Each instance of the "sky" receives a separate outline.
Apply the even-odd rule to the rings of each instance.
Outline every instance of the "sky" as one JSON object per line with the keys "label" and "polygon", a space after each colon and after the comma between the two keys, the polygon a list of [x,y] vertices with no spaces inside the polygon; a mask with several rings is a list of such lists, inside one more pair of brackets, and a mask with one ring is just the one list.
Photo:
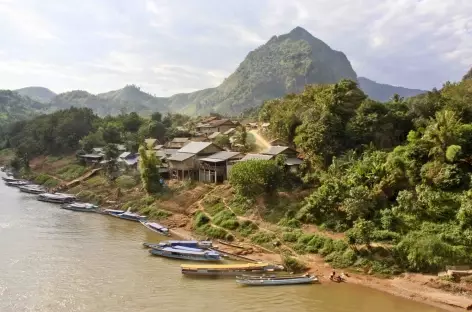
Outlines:
{"label": "sky", "polygon": [[78,89],[99,93],[121,88],[128,84],[135,84],[151,94],[164,96],[216,86],[233,72],[249,52],[268,41],[272,36],[287,33],[297,26],[301,26],[333,48],[346,54],[357,74],[382,83],[425,89],[442,86],[443,82],[460,80],[472,65],[472,0],[152,0],[0,0],[0,89],[14,89],[29,86],[45,86],[58,93]]}

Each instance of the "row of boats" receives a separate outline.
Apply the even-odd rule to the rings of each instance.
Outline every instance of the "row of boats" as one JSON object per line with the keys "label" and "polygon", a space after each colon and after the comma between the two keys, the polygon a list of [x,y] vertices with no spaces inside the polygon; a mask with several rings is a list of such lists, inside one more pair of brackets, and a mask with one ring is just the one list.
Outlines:
{"label": "row of boats", "polygon": [[[282,266],[264,263],[222,264],[226,254],[217,250],[210,241],[176,240],[169,240],[158,243],[143,243],[144,247],[148,248],[150,255],[173,259],[196,262],[203,262],[207,264],[184,264],[180,266],[182,274],[188,276],[233,277],[238,284],[252,286],[279,285],[310,284],[318,281],[317,277],[312,275],[283,275],[273,273],[284,270]],[[101,210],[97,205],[88,203],[78,202],[74,195],[62,193],[49,193],[41,186],[33,184],[27,181],[6,177],[2,177],[6,185],[19,188],[21,192],[37,195],[37,200],[51,203],[60,204],[63,209],[81,212],[94,212],[130,221],[139,222],[148,229],[165,237],[170,235],[169,229],[155,222],[149,222],[146,217],[129,211],[110,209]]]}

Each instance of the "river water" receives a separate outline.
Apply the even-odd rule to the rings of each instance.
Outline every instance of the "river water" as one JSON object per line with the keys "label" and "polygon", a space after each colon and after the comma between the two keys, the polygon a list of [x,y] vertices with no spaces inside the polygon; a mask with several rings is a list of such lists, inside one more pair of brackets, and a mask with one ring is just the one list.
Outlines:
{"label": "river water", "polygon": [[97,214],[91,214],[62,210],[56,205],[36,201],[34,195],[26,195],[0,182],[0,312],[40,311],[45,312],[66,312],[85,311],[89,312],[152,311],[285,311],[365,312],[370,311],[395,312],[405,311],[426,312],[436,312],[441,310],[401,298],[397,298],[374,290],[347,284],[330,284],[275,287],[240,287],[232,279],[195,279],[181,276],[179,266],[180,262],[151,256],[141,246],[142,241],[158,241],[160,237],[139,224]]}

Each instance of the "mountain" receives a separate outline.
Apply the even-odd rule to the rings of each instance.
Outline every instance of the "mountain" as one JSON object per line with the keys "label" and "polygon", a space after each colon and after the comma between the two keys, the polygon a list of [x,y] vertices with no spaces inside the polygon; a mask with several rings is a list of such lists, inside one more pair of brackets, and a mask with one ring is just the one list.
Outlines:
{"label": "mountain", "polygon": [[14,91],[20,94],[20,95],[29,97],[34,100],[42,103],[46,103],[52,100],[56,95],[55,93],[48,89],[43,87],[25,87],[27,88],[23,88],[15,90]]}
{"label": "mountain", "polygon": [[358,78],[359,87],[372,99],[379,101],[385,102],[389,100],[395,93],[405,98],[415,96],[426,92],[428,91],[416,89],[410,89],[402,87],[397,86],[393,86],[386,84],[381,84],[371,80],[363,77]]}
{"label": "mountain", "polygon": [[246,109],[260,105],[265,100],[280,97],[288,93],[301,91],[306,84],[336,83],[343,78],[356,80],[357,76],[347,58],[343,53],[332,49],[322,41],[314,37],[303,28],[297,27],[287,34],[272,37],[267,43],[250,52],[234,73],[224,80],[222,84],[217,87],[203,90],[188,94],[178,94],[169,98],[169,108],[173,111],[181,110],[188,114],[205,114],[211,112],[231,114],[239,113]]}
{"label": "mountain", "polygon": [[128,85],[123,88],[118,90],[112,91],[106,93],[98,94],[97,96],[102,99],[115,102],[117,106],[136,107],[136,105],[146,107],[146,111],[152,112],[156,111],[163,112],[167,110],[168,98],[156,97],[144,92],[138,87],[134,85]]}
{"label": "mountain", "polygon": [[8,123],[29,118],[39,113],[44,111],[45,105],[28,97],[20,95],[19,93],[9,90],[0,90],[0,127]]}
{"label": "mountain", "polygon": [[147,111],[149,108],[139,103],[117,102],[111,99],[104,98],[81,90],[77,90],[59,94],[52,99],[49,104],[50,106],[49,110],[66,109],[72,106],[89,108],[99,115],[103,116],[108,115],[116,115],[125,112],[130,112],[134,111],[142,113]]}

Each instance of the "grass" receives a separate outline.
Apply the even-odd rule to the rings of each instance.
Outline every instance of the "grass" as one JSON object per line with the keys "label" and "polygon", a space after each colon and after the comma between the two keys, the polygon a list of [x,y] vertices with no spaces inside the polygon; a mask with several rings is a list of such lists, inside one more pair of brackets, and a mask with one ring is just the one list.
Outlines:
{"label": "grass", "polygon": [[307,270],[307,268],[306,264],[299,260],[293,257],[286,255],[282,257],[283,266],[288,270],[286,271],[288,271],[296,273],[303,272]]}
{"label": "grass", "polygon": [[46,174],[40,174],[34,178],[34,182],[38,184],[46,186],[46,187],[51,188],[56,186],[60,184],[60,181]]}
{"label": "grass", "polygon": [[98,175],[89,179],[84,182],[87,187],[94,188],[104,186],[108,186],[108,181],[104,176]]}
{"label": "grass", "polygon": [[275,235],[266,231],[260,231],[254,234],[250,237],[251,241],[257,244],[266,244],[272,242],[276,239]]}
{"label": "grass", "polygon": [[76,164],[71,164],[66,166],[59,169],[56,173],[58,177],[64,180],[69,181],[75,180],[84,174],[86,170],[86,167]]}
{"label": "grass", "polygon": [[239,228],[238,227],[238,232],[244,237],[250,236],[252,234],[256,231],[257,231],[258,227],[256,224],[248,220],[245,220],[241,222]]}
{"label": "grass", "polygon": [[84,191],[80,191],[77,195],[77,197],[86,202],[88,202],[96,204],[102,204],[103,202],[103,198],[95,192],[87,190],[82,190]]}
{"label": "grass", "polygon": [[140,214],[147,215],[150,219],[159,220],[164,219],[169,217],[173,214],[172,213],[165,210],[160,209],[155,205],[149,205],[139,210]]}
{"label": "grass", "polygon": [[138,183],[134,177],[128,175],[124,175],[119,177],[115,180],[116,185],[121,188],[126,189],[130,189],[138,185]]}

